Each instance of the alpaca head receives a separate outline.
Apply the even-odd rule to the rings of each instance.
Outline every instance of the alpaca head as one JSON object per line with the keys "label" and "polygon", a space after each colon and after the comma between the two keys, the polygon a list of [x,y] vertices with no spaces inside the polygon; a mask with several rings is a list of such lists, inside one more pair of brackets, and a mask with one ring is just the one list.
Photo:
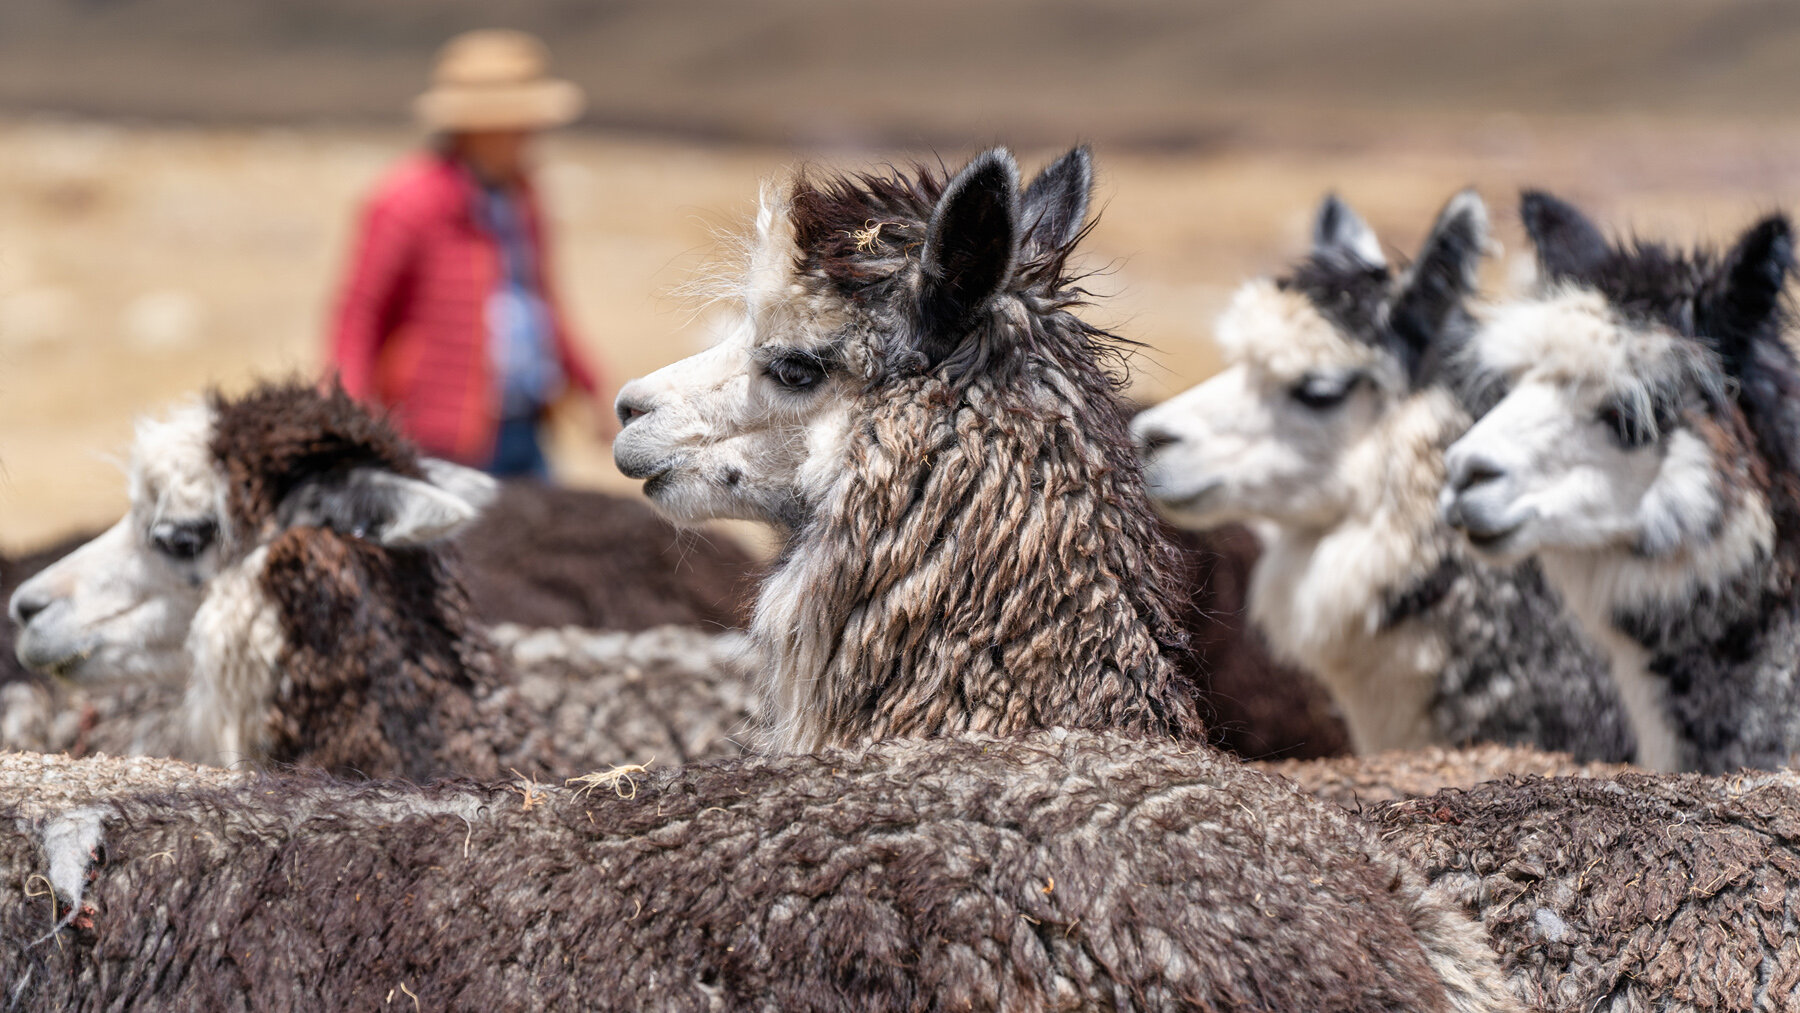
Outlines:
{"label": "alpaca head", "polygon": [[740,324],[718,347],[628,384],[620,393],[616,460],[662,511],[683,521],[722,516],[760,519],[787,531],[787,549],[762,588],[752,631],[770,657],[763,689],[775,747],[805,749],[884,736],[975,730],[1007,732],[1055,724],[1195,731],[1192,699],[1171,684],[1178,631],[1167,611],[1173,557],[1147,508],[1119,400],[1116,344],[1071,312],[1084,295],[1065,267],[1082,233],[1091,182],[1089,155],[1077,148],[1022,188],[1010,153],[990,150],[948,178],[929,170],[798,180],[782,201],[761,208]]}
{"label": "alpaca head", "polygon": [[10,616],[19,629],[16,654],[29,667],[75,679],[140,678],[184,682],[201,646],[196,629],[205,619],[245,608],[263,551],[283,532],[304,527],[327,528],[389,547],[416,547],[447,536],[474,518],[492,490],[491,479],[454,465],[419,461],[414,452],[339,391],[324,395],[300,386],[271,386],[237,399],[218,397],[178,410],[165,419],[140,422],[128,474],[131,508],[115,526],[19,587],[10,602]]}
{"label": "alpaca head", "polygon": [[[1150,492],[1168,516],[1185,527],[1204,528],[1235,521],[1268,521],[1285,528],[1325,531],[1348,519],[1392,507],[1398,484],[1408,482],[1421,454],[1435,455],[1446,416],[1457,413],[1448,392],[1430,387],[1443,344],[1468,328],[1464,301],[1472,290],[1488,224],[1484,206],[1472,190],[1454,196],[1440,213],[1414,265],[1391,270],[1370,227],[1335,197],[1326,197],[1315,220],[1313,252],[1287,276],[1251,281],[1239,290],[1218,322],[1216,333],[1227,367],[1212,379],[1139,415],[1133,424]],[[1433,475],[1421,509],[1430,516],[1437,480]]]}
{"label": "alpaca head", "polygon": [[613,449],[625,474],[645,480],[644,492],[672,519],[741,518],[794,530],[818,509],[843,462],[846,432],[857,420],[856,404],[873,390],[932,373],[961,380],[982,371],[1018,368],[1033,350],[1009,339],[1029,332],[1028,319],[1050,295],[1045,286],[1082,227],[1091,179],[1089,155],[1079,148],[1048,169],[1021,194],[1016,165],[1008,152],[998,148],[979,157],[948,181],[922,171],[912,176],[798,179],[783,199],[763,193],[737,324],[715,347],[625,385],[616,403],[624,428]]}
{"label": "alpaca head", "polygon": [[1767,552],[1793,496],[1781,490],[1800,462],[1800,371],[1783,340],[1782,290],[1792,262],[1792,235],[1786,219],[1775,215],[1752,226],[1725,255],[1677,252],[1654,244],[1612,244],[1574,208],[1542,193],[1526,193],[1521,212],[1537,251],[1542,277],[1538,293],[1496,309],[1467,349],[1469,364],[1492,406],[1447,454],[1448,481],[1441,498],[1444,514],[1479,549],[1501,559],[1540,553],[1552,571],[1628,562],[1640,579],[1615,581],[1615,591],[1642,594],[1727,578]]}

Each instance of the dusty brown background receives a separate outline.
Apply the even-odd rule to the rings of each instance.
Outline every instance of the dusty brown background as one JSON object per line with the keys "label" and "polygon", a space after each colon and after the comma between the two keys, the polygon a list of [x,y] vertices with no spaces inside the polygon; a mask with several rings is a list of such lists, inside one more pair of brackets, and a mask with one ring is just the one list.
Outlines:
{"label": "dusty brown background", "polygon": [[[546,34],[564,72],[590,88],[593,114],[542,152],[563,285],[582,334],[623,379],[688,353],[706,341],[706,316],[674,292],[717,253],[711,232],[743,222],[759,181],[803,159],[851,165],[914,155],[954,163],[995,140],[1018,146],[1029,169],[1077,140],[1096,144],[1104,216],[1089,245],[1090,263],[1108,268],[1098,318],[1155,347],[1139,361],[1138,394],[1158,398],[1214,369],[1208,326],[1233,285],[1298,253],[1312,203],[1334,187],[1366,214],[1394,247],[1409,250],[1448,193],[1472,182],[1495,204],[1503,252],[1490,273],[1497,290],[1523,270],[1510,204],[1524,183],[1560,188],[1612,222],[1654,236],[1718,236],[1800,194],[1800,9],[1777,3],[1510,0],[1337,2],[912,3],[628,3],[297,0],[8,0],[0,6],[0,549],[16,549],[111,519],[124,500],[115,460],[129,444],[131,419],[213,383],[239,387],[258,374],[313,371],[357,196],[417,137],[403,117],[438,41],[461,28],[508,23]],[[566,475],[585,484],[626,486],[572,417],[555,447]]]}

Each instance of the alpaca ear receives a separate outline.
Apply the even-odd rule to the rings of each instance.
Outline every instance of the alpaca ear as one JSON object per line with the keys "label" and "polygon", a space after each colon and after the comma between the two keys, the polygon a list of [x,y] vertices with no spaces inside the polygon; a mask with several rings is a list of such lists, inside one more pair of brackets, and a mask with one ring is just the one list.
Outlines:
{"label": "alpaca ear", "polygon": [[1782,295],[1794,262],[1792,228],[1784,215],[1774,215],[1762,220],[1745,232],[1726,257],[1714,283],[1715,289],[1697,309],[1697,328],[1704,337],[1714,340],[1732,368],[1739,367],[1752,340],[1764,330],[1764,325],[1779,313]]}
{"label": "alpaca ear", "polygon": [[484,472],[437,458],[424,458],[419,462],[427,480],[433,485],[461,499],[480,512],[490,507],[499,495],[499,484],[496,479]]}
{"label": "alpaca ear", "polygon": [[1438,339],[1450,317],[1476,289],[1479,264],[1488,234],[1488,209],[1472,187],[1455,194],[1441,210],[1393,304],[1390,316],[1392,329],[1404,345],[1403,357],[1416,377],[1416,367],[1424,361],[1432,343]]}
{"label": "alpaca ear", "polygon": [[277,515],[284,527],[322,527],[391,547],[418,547],[455,535],[479,516],[481,507],[430,481],[411,478],[378,467],[360,467],[307,480],[285,498]]}
{"label": "alpaca ear", "polygon": [[1578,279],[1591,274],[1611,255],[1611,246],[1596,226],[1572,205],[1542,191],[1528,190],[1522,193],[1520,211],[1522,222],[1536,249],[1539,266],[1547,278]]}
{"label": "alpaca ear", "polygon": [[957,348],[975,316],[1008,281],[1014,266],[1019,239],[1020,208],[1017,165],[1009,152],[997,147],[977,157],[949,182],[930,219],[922,255],[923,283],[920,295],[919,349],[934,366]]}
{"label": "alpaca ear", "polygon": [[1091,151],[1084,145],[1073,149],[1040,172],[1026,189],[1022,200],[1024,231],[1032,245],[1041,250],[1057,250],[1072,243],[1080,233],[1085,220],[1093,182]]}
{"label": "alpaca ear", "polygon": [[1327,194],[1316,212],[1313,229],[1313,256],[1321,260],[1376,270],[1386,268],[1387,262],[1376,235],[1369,225],[1334,194]]}

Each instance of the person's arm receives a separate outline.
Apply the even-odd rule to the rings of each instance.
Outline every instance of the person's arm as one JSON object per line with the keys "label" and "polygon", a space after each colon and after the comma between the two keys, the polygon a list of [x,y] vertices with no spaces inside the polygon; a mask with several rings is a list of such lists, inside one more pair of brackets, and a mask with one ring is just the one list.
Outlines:
{"label": "person's arm", "polygon": [[373,401],[376,363],[387,335],[390,313],[415,254],[418,229],[399,209],[391,196],[372,200],[362,215],[355,252],[341,291],[330,348],[331,364],[346,392],[360,400]]}

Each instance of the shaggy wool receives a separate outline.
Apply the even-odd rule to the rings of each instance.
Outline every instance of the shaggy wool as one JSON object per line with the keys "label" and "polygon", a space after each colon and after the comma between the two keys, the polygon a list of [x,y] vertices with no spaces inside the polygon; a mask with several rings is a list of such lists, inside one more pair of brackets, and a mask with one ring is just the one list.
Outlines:
{"label": "shaggy wool", "polygon": [[[755,720],[755,699],[750,687],[751,647],[742,633],[711,633],[688,627],[661,627],[634,633],[593,631],[576,628],[537,630],[505,625],[492,629],[499,663],[515,677],[474,700],[476,719],[504,726],[522,715],[528,734],[512,737],[493,762],[503,772],[513,770],[545,777],[573,776],[628,763],[673,764],[740,754]],[[181,688],[147,684],[82,688],[21,681],[0,686],[0,749],[88,756],[96,755],[170,757],[198,760],[183,724]],[[546,744],[554,759],[543,767]]]}
{"label": "shaggy wool", "polygon": [[[809,499],[759,603],[752,631],[770,659],[766,693],[776,748],[802,750],[899,735],[1016,731],[1053,725],[1125,729],[1197,740],[1202,734],[1191,683],[1177,670],[1186,639],[1170,608],[1177,595],[1176,560],[1147,503],[1120,396],[1124,344],[1075,314],[1086,295],[1068,261],[1080,240],[1091,181],[1087,152],[1079,148],[1048,168],[1022,196],[1012,156],[996,148],[953,177],[929,168],[796,180],[785,208],[790,233],[771,232],[765,244],[785,245],[791,313],[823,329],[806,353],[856,379],[830,485]],[[883,223],[876,243],[857,240],[871,220]]]}
{"label": "shaggy wool", "polygon": [[1528,747],[1484,744],[1465,748],[1430,747],[1425,749],[1390,751],[1367,756],[1251,763],[1255,768],[1292,780],[1303,792],[1355,809],[1384,802],[1430,795],[1445,789],[1468,789],[1485,782],[1525,776],[1602,778],[1633,770],[1629,765],[1578,761],[1566,754],[1545,752]]}
{"label": "shaggy wool", "polygon": [[1432,883],[1433,892],[1456,901],[1484,923],[1517,994],[1534,1008],[1570,1013],[1728,1013],[1800,1009],[1800,777],[1790,772],[1728,776],[1624,774],[1609,780],[1565,779],[1494,782],[1383,806],[1367,814],[1385,842],[1401,851]]}
{"label": "shaggy wool", "polygon": [[0,800],[24,831],[0,836],[0,865],[12,896],[0,908],[0,982],[21,1009],[362,1009],[417,1002],[420,1009],[1098,1010],[1513,1010],[1477,929],[1439,904],[1349,816],[1212,753],[1093,733],[1042,733],[1022,738],[887,742],[862,751],[726,761],[580,789],[443,783],[432,787],[264,778],[238,788],[113,792],[105,764],[93,765],[93,805],[50,820],[19,812],[30,784],[8,784]]}

